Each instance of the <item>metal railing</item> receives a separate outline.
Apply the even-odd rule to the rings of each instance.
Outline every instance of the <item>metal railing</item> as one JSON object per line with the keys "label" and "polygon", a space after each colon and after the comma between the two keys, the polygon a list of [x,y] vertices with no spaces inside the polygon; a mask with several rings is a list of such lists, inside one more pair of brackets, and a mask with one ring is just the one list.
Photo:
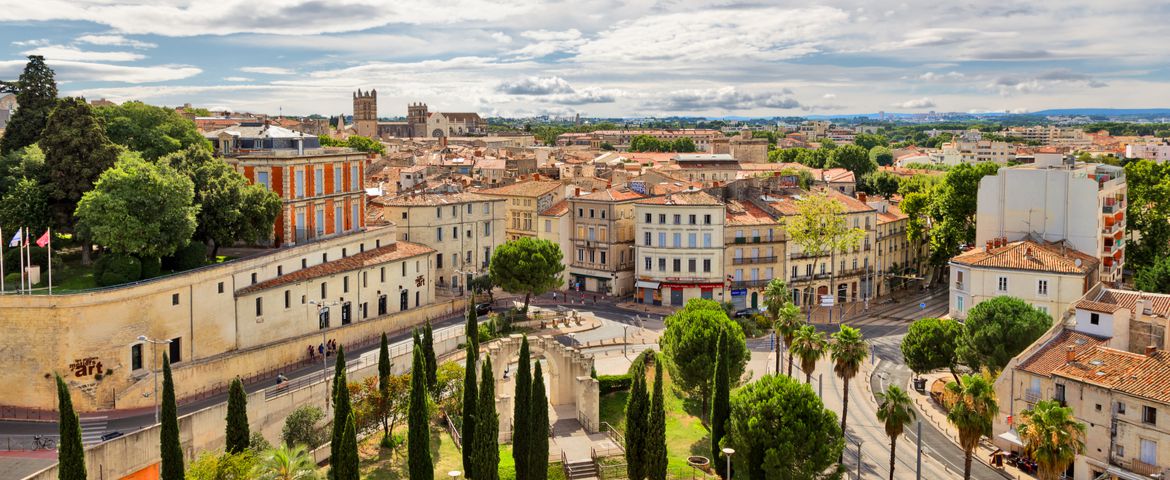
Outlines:
{"label": "metal railing", "polygon": [[766,286],[770,281],[766,279],[761,279],[759,280],[745,280],[735,281],[731,282],[731,288],[750,288]]}
{"label": "metal railing", "polygon": [[[11,451],[27,451],[44,450],[55,451],[60,439],[59,435],[6,435],[0,442],[0,450]],[[54,448],[43,448],[49,444]]]}
{"label": "metal railing", "polygon": [[733,258],[733,265],[750,264],[768,263],[772,263],[776,261],[777,257],[775,256],[766,256],[762,257],[741,257]]}
{"label": "metal railing", "polygon": [[1041,400],[1041,391],[1037,389],[1027,389],[1024,393],[1024,400],[1029,403],[1035,403]]}

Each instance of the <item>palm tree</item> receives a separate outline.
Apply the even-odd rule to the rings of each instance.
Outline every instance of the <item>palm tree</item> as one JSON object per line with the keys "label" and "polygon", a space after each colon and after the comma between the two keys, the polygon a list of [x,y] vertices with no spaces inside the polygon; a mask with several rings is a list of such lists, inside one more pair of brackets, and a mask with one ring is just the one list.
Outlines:
{"label": "palm tree", "polygon": [[312,457],[303,445],[293,447],[283,446],[267,450],[262,453],[260,462],[256,467],[257,477],[264,480],[316,480],[318,477],[315,463]]}
{"label": "palm tree", "polygon": [[815,369],[817,361],[824,357],[828,350],[828,342],[825,334],[816,330],[813,325],[804,325],[795,332],[790,349],[790,354],[799,357],[801,369],[806,373],[806,384],[811,384],[811,375]]}
{"label": "palm tree", "polygon": [[990,373],[985,370],[979,374],[962,375],[961,383],[952,381],[947,384],[942,395],[943,404],[948,410],[947,419],[959,432],[959,443],[965,453],[964,470],[964,479],[970,479],[972,455],[980,439],[992,433],[992,423],[999,410]]}
{"label": "palm tree", "polygon": [[885,392],[878,392],[876,396],[880,403],[876,413],[879,421],[883,422],[885,432],[890,438],[890,480],[894,480],[894,473],[896,462],[896,443],[898,438],[903,432],[906,425],[915,418],[916,414],[912,406],[912,401],[906,392],[897,386],[891,384]]}
{"label": "palm tree", "polygon": [[[789,351],[788,374],[791,378],[793,361],[791,349],[794,334],[801,325],[799,308],[792,304],[788,299],[787,285],[781,278],[774,278],[766,287],[764,292],[765,298],[764,302],[767,315],[774,327],[774,331],[777,338],[782,340]],[[777,350],[775,369],[779,375],[781,363],[780,355]]]}
{"label": "palm tree", "polygon": [[840,330],[832,335],[832,341],[830,345],[831,357],[834,363],[834,370],[837,376],[843,379],[843,396],[841,422],[841,428],[843,435],[846,431],[847,421],[847,413],[849,394],[849,382],[858,372],[862,363],[868,354],[866,343],[858,329],[841,324]]}
{"label": "palm tree", "polygon": [[1021,413],[1022,423],[1018,429],[1019,436],[1025,443],[1027,453],[1037,462],[1040,480],[1056,480],[1085,448],[1086,425],[1074,419],[1071,408],[1061,406],[1056,400],[1039,401],[1032,409],[1025,410]]}

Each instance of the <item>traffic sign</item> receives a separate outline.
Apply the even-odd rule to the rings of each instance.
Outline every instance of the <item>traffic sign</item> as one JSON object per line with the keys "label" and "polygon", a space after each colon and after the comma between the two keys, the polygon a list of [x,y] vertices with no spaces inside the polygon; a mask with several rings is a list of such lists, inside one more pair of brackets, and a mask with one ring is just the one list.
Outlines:
{"label": "traffic sign", "polygon": [[824,307],[830,307],[835,305],[835,298],[831,295],[820,295],[820,305]]}

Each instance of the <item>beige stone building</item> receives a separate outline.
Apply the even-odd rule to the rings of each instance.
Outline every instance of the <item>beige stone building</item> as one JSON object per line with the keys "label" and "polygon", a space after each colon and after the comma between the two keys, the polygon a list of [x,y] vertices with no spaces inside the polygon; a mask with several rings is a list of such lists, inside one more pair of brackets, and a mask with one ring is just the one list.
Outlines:
{"label": "beige stone building", "polygon": [[[908,240],[906,231],[908,226],[909,217],[887,199],[866,202],[876,210],[877,222],[873,271],[880,280],[874,282],[873,297],[879,297],[894,289],[920,285],[919,283],[909,281],[908,278],[917,273],[915,269],[925,261],[926,247],[916,253]],[[865,194],[861,194],[861,198],[865,198]]]}
{"label": "beige stone building", "polygon": [[539,213],[547,209],[564,197],[564,186],[558,181],[523,180],[506,186],[480,190],[479,194],[506,199],[506,222],[505,227],[506,241],[525,237],[536,238],[538,232],[536,220]]}
{"label": "beige stone building", "polygon": [[1078,251],[1063,243],[1037,242],[1029,239],[1013,242],[1000,239],[953,257],[949,263],[951,284],[950,315],[954,318],[963,319],[974,306],[985,300],[999,296],[1012,296],[1021,299],[1055,318],[1062,318],[1064,313],[1099,281],[1098,260],[1090,255]]}
{"label": "beige stone building", "polygon": [[[4,330],[7,347],[0,350],[5,367],[0,373],[0,383],[22,387],[0,391],[0,406],[49,410],[57,406],[52,374],[65,375],[78,410],[145,408],[153,405],[151,373],[164,351],[173,359],[176,393],[181,401],[202,393],[224,391],[234,377],[259,380],[274,377],[278,370],[309,361],[308,348],[318,346],[324,335],[346,346],[375,341],[381,332],[400,330],[459,307],[449,303],[435,306],[433,249],[413,243],[396,241],[393,228],[387,227],[336,237],[169,276],[97,291],[49,296],[0,296],[0,329]],[[172,343],[155,348],[136,339],[141,335]],[[319,312],[318,306],[328,306],[328,313]]]}
{"label": "beige stone building", "polygon": [[572,219],[572,250],[566,257],[571,288],[576,291],[601,293],[606,295],[623,296],[633,293],[635,255],[634,246],[635,220],[634,216],[635,202],[646,197],[625,188],[608,188],[568,199],[569,214]]}
{"label": "beige stone building", "polygon": [[739,309],[750,307],[762,308],[764,301],[764,291],[768,283],[774,278],[783,276],[785,271],[785,246],[786,236],[780,214],[765,203],[749,199],[741,200],[731,199],[726,201],[723,235],[725,247],[724,258],[724,270],[731,279],[729,293],[731,302]]}
{"label": "beige stone building", "polygon": [[704,191],[671,194],[639,200],[635,203],[636,235],[636,265],[635,300],[640,303],[680,306],[692,298],[705,298],[722,302],[729,298],[724,269],[724,227],[725,217],[723,201]]}
{"label": "beige stone building", "polygon": [[[572,232],[573,228],[572,223],[573,217],[570,213],[568,199],[563,199],[538,214],[538,220],[539,230],[537,238],[550,241],[558,245],[564,257],[563,263],[568,264],[573,249]],[[562,282],[562,289],[570,288],[569,268],[564,268],[560,275]]]}
{"label": "beige stone building", "polygon": [[466,192],[445,194],[439,193],[409,194],[379,197],[371,202],[382,208],[384,219],[395,224],[398,239],[428,246],[435,250],[434,265],[437,278],[436,289],[441,294],[462,295],[468,273],[479,275],[486,272],[492,254],[498,246],[504,243],[505,229],[506,199]]}

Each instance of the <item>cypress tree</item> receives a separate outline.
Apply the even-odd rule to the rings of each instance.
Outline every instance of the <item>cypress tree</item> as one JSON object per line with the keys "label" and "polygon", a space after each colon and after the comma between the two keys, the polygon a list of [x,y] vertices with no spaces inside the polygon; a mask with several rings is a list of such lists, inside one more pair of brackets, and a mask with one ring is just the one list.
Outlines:
{"label": "cypress tree", "polygon": [[548,404],[540,361],[536,362],[531,394],[532,398],[530,406],[532,419],[529,425],[530,430],[529,445],[529,480],[547,480],[548,471],[549,441]]}
{"label": "cypress tree", "polygon": [[468,477],[474,480],[478,480],[473,474],[478,473],[474,467],[474,453],[473,444],[476,433],[478,416],[476,410],[478,399],[478,393],[476,381],[476,367],[478,351],[478,342],[469,334],[474,326],[474,322],[469,315],[469,323],[467,327],[468,334],[466,342],[465,376],[462,403],[462,426],[461,430],[463,468]]}
{"label": "cypress tree", "polygon": [[422,337],[426,366],[425,370],[427,383],[434,392],[436,399],[438,394],[437,375],[437,364],[433,341],[433,329],[429,317],[426,322]]}
{"label": "cypress tree", "polygon": [[478,416],[474,443],[473,441],[475,457],[472,462],[475,469],[474,475],[468,475],[476,480],[499,480],[498,466],[499,462],[499,447],[498,442],[499,434],[498,415],[496,410],[495,383],[490,356],[485,356],[482,365],[478,404],[476,408]]}
{"label": "cypress tree", "polygon": [[342,423],[344,424],[337,456],[330,460],[332,467],[331,471],[335,480],[360,480],[360,475],[355,422],[354,416],[350,413]]}
{"label": "cypress tree", "polygon": [[390,377],[392,373],[392,365],[390,361],[387,336],[384,331],[381,338],[378,362],[378,371],[379,375],[378,388],[381,404],[381,411],[379,416],[383,427],[384,434],[383,443],[387,443],[390,437],[387,414],[389,407],[389,389]]}
{"label": "cypress tree", "polygon": [[626,415],[625,447],[628,479],[642,479],[646,477],[645,449],[647,429],[647,413],[649,406],[645,377],[645,361],[634,364],[632,374],[633,378],[627,402]]}
{"label": "cypress tree", "polygon": [[59,407],[59,425],[60,441],[58,447],[59,468],[58,468],[59,480],[86,480],[87,474],[84,459],[84,450],[78,416],[73,408],[69,391],[67,386],[61,377],[57,374],[56,379]]}
{"label": "cypress tree", "polygon": [[666,480],[667,458],[665,432],[665,408],[664,399],[663,372],[665,366],[659,358],[655,363],[655,381],[653,395],[650,405],[650,412],[647,431],[645,460],[646,464],[646,475],[651,480]]}
{"label": "cypress tree", "polygon": [[531,480],[529,473],[529,441],[530,435],[529,428],[531,411],[530,407],[532,379],[531,378],[529,345],[526,335],[523,335],[519,354],[518,367],[515,377],[514,410],[512,431],[513,445],[513,450],[512,454],[516,470],[516,480]]}
{"label": "cypress tree", "polygon": [[1,82],[15,93],[19,107],[9,121],[0,142],[0,155],[15,151],[38,142],[57,100],[58,92],[53,70],[46,65],[43,56],[30,55],[22,73],[16,82]]}
{"label": "cypress tree", "polygon": [[720,442],[725,435],[727,421],[730,417],[730,380],[727,365],[727,348],[725,335],[722,331],[718,338],[716,359],[711,402],[712,409],[710,414],[711,428],[711,456],[716,471],[724,475],[725,464],[716,460],[722,456]]}
{"label": "cypress tree", "polygon": [[169,358],[168,354],[164,353],[163,358],[163,390],[161,402],[161,436],[160,440],[161,456],[161,480],[184,480],[185,476],[183,460],[183,453],[179,435],[176,400]]}
{"label": "cypress tree", "polygon": [[250,435],[246,407],[246,392],[240,379],[236,378],[231,384],[229,394],[226,419],[226,443],[225,452],[233,454],[242,452],[249,447]]}
{"label": "cypress tree", "polygon": [[420,348],[414,348],[412,365],[410,401],[408,416],[408,471],[410,480],[433,480],[434,470],[430,450],[430,435],[428,405],[428,392],[425,376],[425,360]]}
{"label": "cypress tree", "polygon": [[334,383],[332,384],[331,397],[335,402],[339,391],[339,383],[337,379],[345,373],[345,358],[343,346],[338,346],[337,353],[335,360],[335,370],[333,378]]}
{"label": "cypress tree", "polygon": [[[334,415],[330,451],[331,464],[335,465],[333,460],[340,454],[342,446],[342,438],[344,434],[345,423],[350,416],[352,411],[346,371],[344,367],[344,354],[339,346],[338,353],[338,375],[334,380]],[[332,473],[334,469],[330,468],[331,477],[336,478]]]}

